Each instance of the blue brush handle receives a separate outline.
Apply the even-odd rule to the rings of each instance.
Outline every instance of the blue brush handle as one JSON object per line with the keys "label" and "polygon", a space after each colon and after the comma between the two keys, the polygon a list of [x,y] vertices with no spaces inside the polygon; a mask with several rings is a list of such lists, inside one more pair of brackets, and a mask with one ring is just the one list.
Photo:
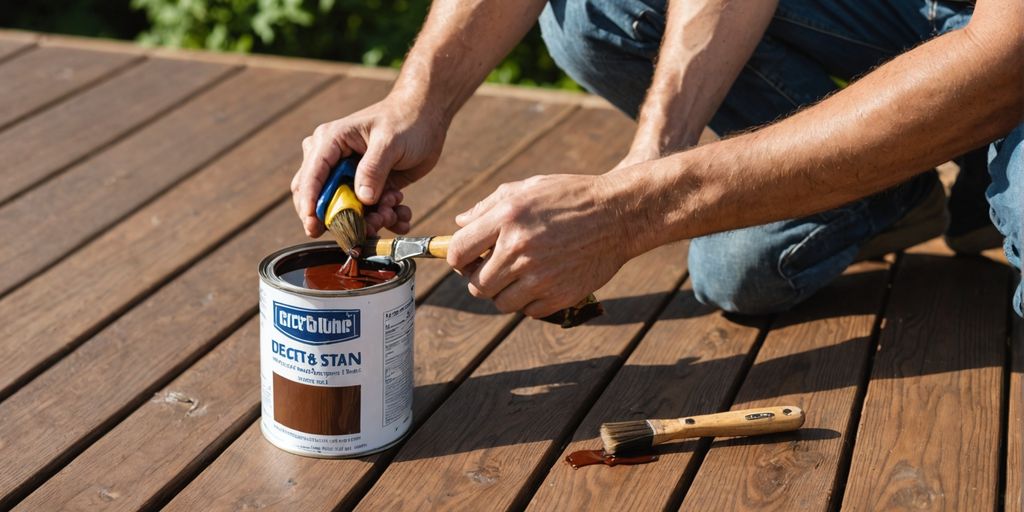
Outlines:
{"label": "blue brush handle", "polygon": [[352,156],[342,159],[336,167],[331,171],[325,184],[322,189],[316,205],[316,215],[321,222],[324,222],[326,210],[340,185],[346,178],[350,183],[354,182],[359,155],[353,154]]}

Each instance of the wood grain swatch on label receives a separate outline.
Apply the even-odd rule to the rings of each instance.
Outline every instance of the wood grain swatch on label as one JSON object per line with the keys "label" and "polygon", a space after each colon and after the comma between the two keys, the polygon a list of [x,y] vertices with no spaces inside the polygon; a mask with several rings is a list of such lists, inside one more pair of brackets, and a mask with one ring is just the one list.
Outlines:
{"label": "wood grain swatch on label", "polygon": [[321,435],[344,435],[360,433],[361,386],[328,387],[308,385],[290,380],[273,372],[273,413],[275,421],[289,428],[305,433]]}

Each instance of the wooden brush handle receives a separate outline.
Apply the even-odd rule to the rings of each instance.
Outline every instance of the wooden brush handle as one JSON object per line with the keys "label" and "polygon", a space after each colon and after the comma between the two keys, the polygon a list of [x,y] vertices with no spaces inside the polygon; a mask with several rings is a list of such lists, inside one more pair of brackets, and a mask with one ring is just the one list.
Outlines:
{"label": "wooden brush handle", "polygon": [[[392,251],[395,238],[378,238],[368,240],[364,246],[364,250],[369,250],[369,253],[364,253],[364,256],[387,255],[392,255]],[[443,235],[431,237],[427,247],[430,257],[442,259],[446,258],[451,239],[451,235]]]}
{"label": "wooden brush handle", "polygon": [[791,431],[800,428],[804,422],[804,410],[795,406],[774,406],[664,420],[649,420],[655,431],[654,445],[675,439],[702,437],[746,436]]}
{"label": "wooden brush handle", "polygon": [[435,236],[429,240],[428,249],[429,253],[435,258],[446,259],[448,250],[452,236],[448,235],[442,235],[438,236]]}

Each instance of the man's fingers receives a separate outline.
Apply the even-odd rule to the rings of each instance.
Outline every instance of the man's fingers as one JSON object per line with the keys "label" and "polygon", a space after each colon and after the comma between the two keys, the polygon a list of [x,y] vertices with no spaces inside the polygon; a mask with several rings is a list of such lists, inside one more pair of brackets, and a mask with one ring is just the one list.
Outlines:
{"label": "man's fingers", "polygon": [[522,280],[517,280],[502,290],[494,298],[494,302],[499,311],[506,313],[520,311],[529,304],[535,301],[530,286]]}
{"label": "man's fingers", "polygon": [[527,316],[534,318],[543,318],[569,306],[561,306],[556,303],[546,299],[532,301],[520,310]]}
{"label": "man's fingers", "polygon": [[408,223],[412,220],[412,210],[408,206],[402,205],[398,205],[395,209],[398,219],[399,223],[403,222]]}
{"label": "man's fingers", "polygon": [[459,230],[453,235],[448,250],[447,261],[450,266],[457,269],[461,269],[478,258],[482,254],[493,247],[498,238],[500,227],[485,217]]}
{"label": "man's fingers", "polygon": [[496,249],[491,256],[485,259],[483,264],[469,276],[469,285],[474,296],[485,298],[495,297],[515,280],[515,276],[511,269],[511,265],[507,258],[508,252]]}
{"label": "man's fingers", "polygon": [[389,174],[399,157],[393,148],[386,144],[379,143],[373,144],[372,140],[370,145],[357,166],[357,171],[355,180],[356,194],[359,200],[365,204],[372,205],[377,203],[386,183]]}
{"label": "man's fingers", "polygon": [[505,201],[510,192],[510,185],[504,184],[498,187],[495,191],[476,204],[473,208],[457,215],[455,219],[456,223],[461,227],[465,227],[488,212],[497,205]]}

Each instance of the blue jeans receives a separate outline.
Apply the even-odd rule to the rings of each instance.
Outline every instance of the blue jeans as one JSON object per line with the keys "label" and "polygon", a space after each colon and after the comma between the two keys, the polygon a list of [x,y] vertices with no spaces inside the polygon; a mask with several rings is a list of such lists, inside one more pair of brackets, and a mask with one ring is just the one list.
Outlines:
{"label": "blue jeans", "polygon": [[[838,89],[833,77],[849,80],[865,74],[876,66],[934,36],[965,26],[974,8],[969,3],[937,0],[781,0],[770,26],[709,124],[719,135],[739,131],[780,119]],[[728,311],[753,314],[783,311],[802,301],[837,277],[852,263],[863,244],[895,223],[922,200],[937,179],[930,171],[896,187],[824,213],[706,236],[692,240],[689,251],[689,270],[697,299]],[[577,82],[635,118],[649,84],[665,23],[666,0],[550,0],[539,21],[544,39],[556,63]],[[989,170],[994,181],[987,193],[994,222],[1006,238],[1005,249],[1011,263],[1020,270],[1021,212],[1024,205],[1024,125],[990,148]],[[1021,314],[1021,287],[1014,296],[1014,309]]]}

